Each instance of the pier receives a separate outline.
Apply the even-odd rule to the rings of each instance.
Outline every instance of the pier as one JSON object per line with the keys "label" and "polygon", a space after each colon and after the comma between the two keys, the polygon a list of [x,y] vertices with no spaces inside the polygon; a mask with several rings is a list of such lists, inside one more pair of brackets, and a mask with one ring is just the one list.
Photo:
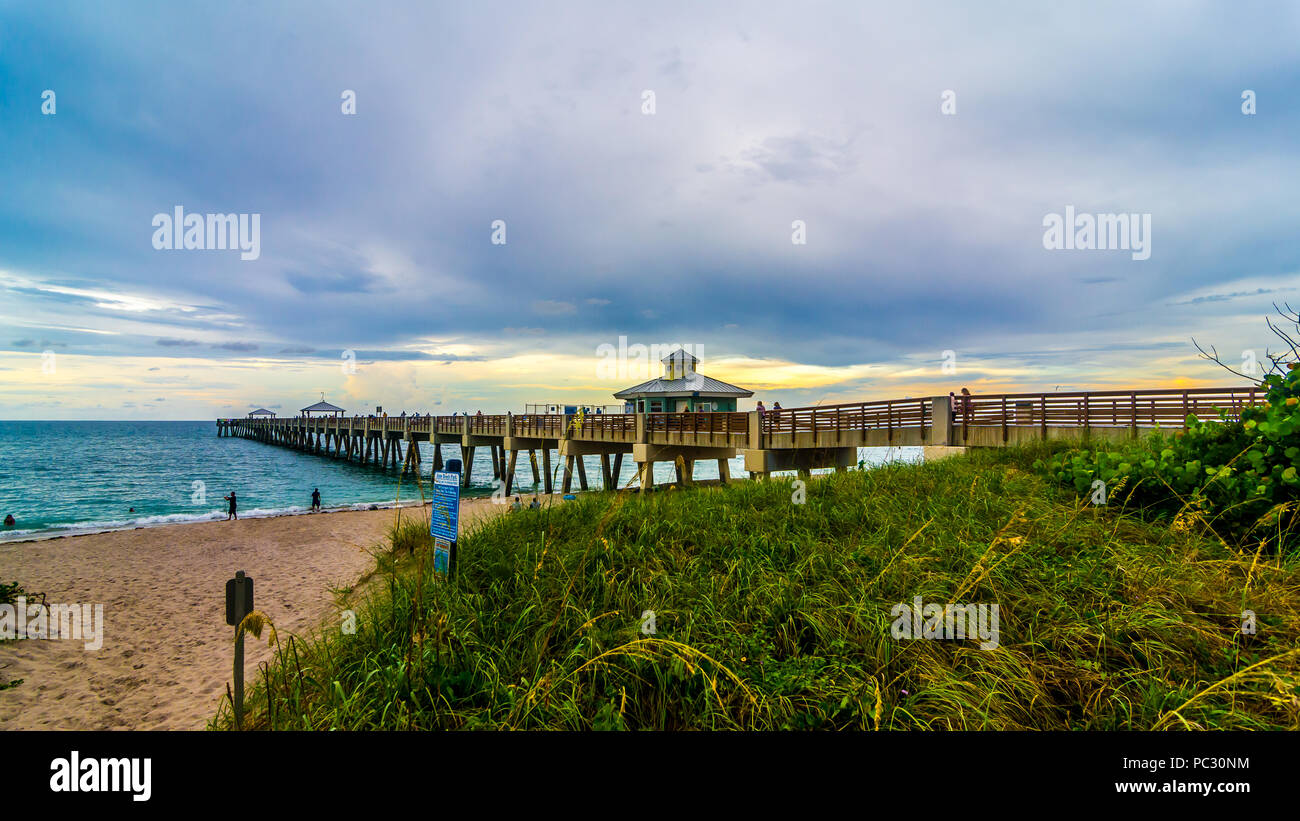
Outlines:
{"label": "pier", "polygon": [[614,487],[626,457],[635,463],[641,489],[652,487],[655,462],[675,463],[678,484],[690,484],[696,461],[716,460],[721,483],[730,481],[728,460],[743,453],[746,472],[763,479],[775,471],[843,470],[857,464],[859,447],[921,446],[929,459],[969,447],[1001,447],[1035,440],[1096,438],[1114,440],[1138,437],[1154,429],[1180,429],[1188,415],[1217,420],[1222,410],[1235,419],[1244,408],[1263,401],[1266,391],[1258,387],[1211,388],[927,397],[760,411],[603,414],[525,414],[388,417],[356,416],[218,419],[218,436],[236,436],[362,464],[407,472],[420,471],[424,455],[421,444],[432,451],[433,470],[443,469],[442,444],[457,444],[463,452],[463,481],[468,485],[475,454],[486,451],[507,495],[512,492],[520,454],[526,452],[534,483],[553,493],[550,451],[556,450],[563,465],[562,492],[570,492],[575,473],[581,490],[588,489],[583,456],[600,456],[605,488]]}

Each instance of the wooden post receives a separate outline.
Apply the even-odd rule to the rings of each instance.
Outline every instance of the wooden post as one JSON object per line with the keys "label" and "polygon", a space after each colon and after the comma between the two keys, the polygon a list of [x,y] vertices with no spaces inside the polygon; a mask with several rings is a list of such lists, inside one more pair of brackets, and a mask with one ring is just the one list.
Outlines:
{"label": "wooden post", "polygon": [[729,467],[729,461],[724,458],[719,458],[717,461],[719,476],[719,480],[720,484],[727,484],[730,482]]}
{"label": "wooden post", "polygon": [[675,461],[675,467],[678,484],[682,486],[689,486],[693,484],[693,472],[694,460],[686,458],[684,455],[679,455]]}
{"label": "wooden post", "polygon": [[605,453],[600,454],[601,463],[603,487],[607,490],[611,489],[615,486],[615,482],[612,477],[609,455]]}
{"label": "wooden post", "polygon": [[462,487],[470,487],[470,478],[472,471],[475,450],[474,446],[463,447],[465,458],[462,468],[463,472],[462,481]]}
{"label": "wooden post", "polygon": [[517,448],[510,451],[508,467],[505,472],[505,492],[508,497],[511,494],[514,482],[515,469],[518,452]]}
{"label": "wooden post", "polygon": [[568,455],[565,460],[564,470],[562,484],[562,493],[566,494],[570,493],[573,470],[574,456]]}
{"label": "wooden post", "polygon": [[576,464],[579,481],[579,486],[582,491],[587,491],[588,487],[585,469],[585,461],[583,456],[570,457],[576,459]]}
{"label": "wooden post", "polygon": [[623,453],[620,452],[615,454],[611,471],[612,481],[613,486],[616,488],[621,480],[621,469],[623,457]]}
{"label": "wooden post", "polygon": [[[434,458],[433,471],[439,471],[443,470],[444,464],[441,448],[441,443],[435,442],[434,449]],[[435,436],[437,435],[431,432],[431,436]]]}
{"label": "wooden post", "polygon": [[544,492],[549,495],[553,492],[552,471],[550,465],[550,448],[544,444],[542,451],[542,464],[543,470]]}
{"label": "wooden post", "polygon": [[653,472],[653,461],[642,462],[638,467],[640,476],[640,492],[644,493],[652,489],[654,485]]}
{"label": "wooden post", "polygon": [[542,483],[541,482],[535,449],[529,449],[529,458],[531,466],[533,478],[534,487]]}

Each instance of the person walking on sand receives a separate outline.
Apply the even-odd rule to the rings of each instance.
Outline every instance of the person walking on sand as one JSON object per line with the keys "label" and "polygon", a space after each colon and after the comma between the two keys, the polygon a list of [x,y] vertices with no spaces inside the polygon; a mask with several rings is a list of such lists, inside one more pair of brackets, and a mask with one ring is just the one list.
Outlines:
{"label": "person walking on sand", "polygon": [[311,497],[311,510],[314,512],[319,512],[321,508],[321,496],[318,488],[313,490]]}
{"label": "person walking on sand", "polygon": [[227,522],[232,519],[237,520],[237,501],[235,492],[231,490],[231,493],[223,498],[229,502]]}

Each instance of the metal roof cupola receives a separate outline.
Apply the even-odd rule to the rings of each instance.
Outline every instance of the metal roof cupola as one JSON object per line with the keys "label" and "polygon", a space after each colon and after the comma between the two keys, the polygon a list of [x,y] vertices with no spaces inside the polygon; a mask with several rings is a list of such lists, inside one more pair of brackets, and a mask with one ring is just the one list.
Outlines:
{"label": "metal roof cupola", "polygon": [[735,411],[737,398],[753,396],[753,392],[701,374],[696,369],[699,359],[681,347],[661,359],[665,371],[662,376],[618,392],[613,396],[626,402],[630,412],[674,412],[683,410],[700,411]]}

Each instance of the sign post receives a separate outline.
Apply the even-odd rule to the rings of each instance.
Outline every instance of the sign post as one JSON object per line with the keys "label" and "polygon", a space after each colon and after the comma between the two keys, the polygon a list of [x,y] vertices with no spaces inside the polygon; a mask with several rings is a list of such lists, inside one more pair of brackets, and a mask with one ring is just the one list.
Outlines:
{"label": "sign post", "polygon": [[455,552],[458,530],[459,501],[461,482],[461,462],[457,459],[448,459],[444,470],[433,472],[433,495],[430,519],[430,533],[434,540],[434,572],[450,575],[454,568]]}
{"label": "sign post", "polygon": [[[237,627],[254,608],[253,601],[253,579],[240,570],[236,572],[235,578],[229,580],[226,584],[226,620],[228,625]],[[244,682],[244,642],[243,633],[237,630],[234,653],[234,692],[232,703],[237,728],[242,729]]]}

